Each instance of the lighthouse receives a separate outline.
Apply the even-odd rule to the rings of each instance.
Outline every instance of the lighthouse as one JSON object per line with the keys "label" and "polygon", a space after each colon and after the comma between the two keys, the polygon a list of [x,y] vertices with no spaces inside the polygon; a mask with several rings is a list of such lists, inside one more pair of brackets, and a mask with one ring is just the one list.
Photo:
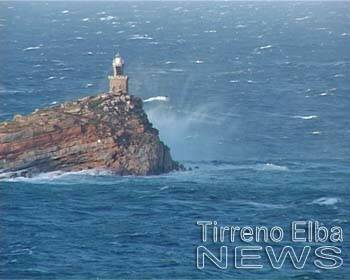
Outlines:
{"label": "lighthouse", "polygon": [[129,93],[128,92],[128,76],[124,75],[123,70],[124,65],[124,61],[118,52],[112,62],[113,71],[113,75],[109,76],[108,75],[109,83],[109,92],[113,94],[120,95]]}

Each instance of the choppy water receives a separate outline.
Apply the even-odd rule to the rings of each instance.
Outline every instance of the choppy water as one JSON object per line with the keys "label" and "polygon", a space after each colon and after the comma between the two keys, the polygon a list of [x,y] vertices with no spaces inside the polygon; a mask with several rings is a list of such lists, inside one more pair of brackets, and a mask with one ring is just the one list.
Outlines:
{"label": "choppy water", "polygon": [[[28,179],[4,180],[0,182],[1,233],[0,238],[0,268],[2,278],[32,278],[36,279],[61,278],[190,278],[345,279],[349,272],[349,185],[350,181],[349,136],[349,80],[350,6],[345,3],[253,3],[185,3],[181,2],[123,3],[12,3],[0,2],[0,120],[10,119],[16,113],[26,114],[37,108],[106,90],[111,61],[118,48],[126,60],[131,92],[146,99],[163,95],[144,104],[151,120],[160,131],[161,138],[171,147],[175,158],[192,167],[193,171],[146,178],[117,177],[107,173],[51,173]],[[292,220],[317,220],[327,225],[341,225],[344,230],[345,241],[341,244],[345,265],[336,271],[317,270],[312,264],[302,271],[287,268],[277,271],[266,266],[263,271],[219,270],[212,267],[203,271],[195,269],[195,248],[200,244],[200,233],[196,221],[201,219],[217,220],[221,224],[288,226]]]}

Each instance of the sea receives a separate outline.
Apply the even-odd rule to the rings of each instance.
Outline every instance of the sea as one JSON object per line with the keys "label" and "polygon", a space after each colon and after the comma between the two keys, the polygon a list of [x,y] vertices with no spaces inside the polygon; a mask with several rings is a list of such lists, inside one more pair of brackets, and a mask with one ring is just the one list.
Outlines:
{"label": "sea", "polygon": [[[14,2],[0,2],[0,121],[11,120],[15,114],[28,114],[36,109],[107,91],[112,59],[118,51],[125,61],[125,71],[129,77],[129,92],[145,100],[144,107],[151,122],[160,132],[160,138],[170,147],[173,158],[185,165],[188,170],[150,177],[117,176],[107,171],[55,172],[39,174],[31,178],[3,178],[0,182],[0,279],[307,279],[350,279],[350,224],[350,6],[348,2],[273,2],[179,2],[175,1],[117,2]],[[211,237],[204,243],[198,221],[208,221],[219,226],[281,227],[286,234],[281,242],[214,242]],[[290,237],[292,221],[315,221],[329,229],[334,226],[342,227],[344,237],[342,242],[293,242]],[[302,269],[296,269],[288,259],[280,269],[273,268],[264,250],[271,245],[278,254],[286,246],[291,246],[299,257],[304,246],[311,246],[311,252]],[[235,268],[237,246],[261,246],[260,258],[245,261],[263,264],[260,269]],[[218,267],[206,257],[203,270],[198,267],[197,249],[200,245],[209,248],[218,259],[221,246],[227,246],[229,253],[227,269]],[[314,251],[324,245],[335,246],[341,250],[342,265],[334,269],[323,269],[314,264],[317,259],[331,266],[335,264],[331,259],[319,259]]]}

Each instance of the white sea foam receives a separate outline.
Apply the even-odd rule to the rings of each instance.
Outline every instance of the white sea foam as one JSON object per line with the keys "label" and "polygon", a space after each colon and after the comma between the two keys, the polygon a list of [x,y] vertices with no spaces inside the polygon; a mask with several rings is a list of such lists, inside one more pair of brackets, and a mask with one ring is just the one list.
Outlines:
{"label": "white sea foam", "polygon": [[264,203],[249,201],[242,201],[241,203],[245,205],[253,206],[253,207],[261,209],[284,209],[288,207],[288,206],[280,204],[276,204]]}
{"label": "white sea foam", "polygon": [[267,45],[259,47],[260,50],[272,48],[272,45]]}
{"label": "white sea foam", "polygon": [[306,20],[310,18],[310,16],[303,16],[305,17],[300,17],[294,19],[297,21],[301,21]]}
{"label": "white sea foam", "polygon": [[69,12],[69,10],[64,10],[60,12],[63,14],[68,14]]}
{"label": "white sea foam", "polygon": [[260,171],[287,171],[289,170],[287,166],[283,166],[270,163],[265,163],[267,164],[258,164],[256,165],[256,169]]}
{"label": "white sea foam", "polygon": [[85,176],[109,176],[114,174],[111,171],[99,169],[91,169],[87,170],[77,171],[72,172],[56,171],[44,173],[40,173],[31,177],[20,177],[22,176],[12,178],[11,175],[14,173],[0,173],[0,181],[13,182],[18,182],[39,183],[48,183],[56,181],[63,183],[65,182],[60,180],[64,179],[68,179],[68,183],[72,182],[70,181],[71,177],[78,176],[78,177]]}
{"label": "white sea foam", "polygon": [[317,115],[313,115],[303,116],[297,115],[292,117],[294,118],[306,120],[315,119],[319,117]]}
{"label": "white sea foam", "polygon": [[87,18],[83,18],[82,21],[85,22],[89,21],[91,19]]}
{"label": "white sea foam", "polygon": [[317,204],[323,206],[329,206],[334,205],[342,201],[340,200],[342,199],[335,197],[323,197],[316,199],[311,202],[311,204]]}
{"label": "white sea foam", "polygon": [[203,64],[205,62],[202,60],[197,60],[195,61],[194,62],[194,63],[199,64]]}
{"label": "white sea foam", "polygon": [[55,76],[51,76],[46,79],[47,80],[52,80],[56,78]]}
{"label": "white sea foam", "polygon": [[105,17],[101,17],[100,20],[103,21],[109,21],[116,18],[117,17],[111,16],[107,16]]}
{"label": "white sea foam", "polygon": [[184,69],[178,68],[172,68],[170,69],[169,70],[169,71],[174,72],[184,72]]}
{"label": "white sea foam", "polygon": [[322,133],[319,131],[312,131],[311,134],[314,135],[319,135]]}
{"label": "white sea foam", "polygon": [[129,38],[127,39],[132,40],[151,40],[154,39],[147,34],[142,35],[138,34],[136,34],[129,36]]}
{"label": "white sea foam", "polygon": [[144,103],[156,101],[161,101],[165,102],[168,101],[168,97],[166,96],[154,96],[156,97],[151,97],[144,100],[143,101]]}
{"label": "white sea foam", "polygon": [[37,46],[28,47],[22,50],[24,51],[28,51],[40,49],[43,45],[41,44]]}

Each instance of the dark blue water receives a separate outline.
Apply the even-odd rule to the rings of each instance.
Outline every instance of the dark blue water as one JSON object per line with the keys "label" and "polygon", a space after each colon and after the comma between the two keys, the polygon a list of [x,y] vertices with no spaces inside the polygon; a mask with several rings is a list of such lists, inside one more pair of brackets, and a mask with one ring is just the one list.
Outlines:
{"label": "dark blue water", "polygon": [[[49,173],[31,179],[0,180],[0,277],[6,279],[60,279],[149,278],[320,279],[345,279],[349,273],[349,243],[350,123],[349,77],[350,73],[350,7],[346,2],[328,3],[223,2],[216,3],[150,2],[42,3],[0,2],[0,120],[11,119],[14,114],[27,114],[37,108],[105,91],[113,56],[118,49],[126,61],[131,93],[143,97],[168,96],[170,100],[145,103],[145,108],[154,126],[160,129],[161,138],[171,147],[173,157],[194,169],[190,171],[148,178],[117,177],[107,173]],[[293,220],[316,220],[328,226],[337,225],[344,229],[344,242],[336,245],[342,249],[343,266],[335,270],[320,270],[312,264],[314,257],[310,257],[305,268],[299,271],[287,265],[281,270],[272,269],[265,257],[263,270],[241,270],[233,268],[232,258],[228,270],[221,270],[209,265],[204,271],[196,269],[195,247],[202,245],[196,220],[216,220],[220,225],[280,226],[287,230]],[[283,244],[294,245],[287,240]],[[216,250],[222,244],[213,245]]]}

